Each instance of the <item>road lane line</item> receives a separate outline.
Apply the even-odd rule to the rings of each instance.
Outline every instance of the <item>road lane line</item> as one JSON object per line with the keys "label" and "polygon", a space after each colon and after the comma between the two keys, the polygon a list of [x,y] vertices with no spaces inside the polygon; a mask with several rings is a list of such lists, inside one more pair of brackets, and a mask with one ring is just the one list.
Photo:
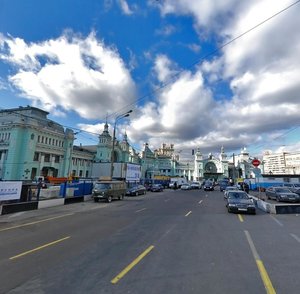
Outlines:
{"label": "road lane line", "polygon": [[276,292],[269,277],[267,272],[261,259],[259,255],[258,254],[252,239],[248,231],[244,231],[248,242],[250,246],[251,250],[255,260],[261,277],[266,290],[267,294],[276,294]]}
{"label": "road lane line", "polygon": [[283,224],[273,216],[271,214],[270,216],[279,226],[283,227]]}
{"label": "road lane line", "polygon": [[61,239],[48,243],[33,249],[22,253],[15,256],[8,258],[11,260],[13,260],[17,258],[21,257],[34,252],[45,248],[51,246],[68,239],[70,238],[70,236],[66,236],[68,237],[65,237]]}
{"label": "road lane line", "polygon": [[296,241],[300,243],[300,239],[297,235],[290,233],[290,234]]}
{"label": "road lane line", "polygon": [[75,214],[73,213],[68,213],[70,214],[66,214],[54,217],[41,220],[33,222],[27,223],[20,225],[18,225],[6,228],[0,229],[0,232],[14,229],[23,227],[32,225],[48,221],[61,218]]}
{"label": "road lane line", "polygon": [[154,247],[155,246],[151,245],[131,263],[125,268],[114,278],[111,281],[112,284],[115,284],[122,278],[135,266],[148,254],[150,253],[150,252]]}
{"label": "road lane line", "polygon": [[189,216],[192,212],[193,211],[189,211],[185,216],[185,217]]}
{"label": "road lane line", "polygon": [[136,213],[146,210],[146,208],[142,208],[142,209],[135,211]]}
{"label": "road lane line", "polygon": [[244,222],[244,220],[241,214],[238,214],[238,219],[239,217],[240,222]]}
{"label": "road lane line", "polygon": [[204,201],[202,200],[201,200],[197,203],[200,204]]}

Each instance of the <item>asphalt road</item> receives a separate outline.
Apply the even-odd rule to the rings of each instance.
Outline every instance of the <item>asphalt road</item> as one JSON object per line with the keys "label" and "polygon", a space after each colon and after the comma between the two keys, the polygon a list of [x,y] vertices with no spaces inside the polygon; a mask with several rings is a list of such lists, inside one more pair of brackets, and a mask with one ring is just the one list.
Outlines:
{"label": "asphalt road", "polygon": [[140,294],[181,293],[299,293],[300,285],[299,275],[300,269],[300,228],[298,215],[270,215],[258,210],[257,215],[230,214],[226,211],[222,192],[205,192],[201,190],[183,191],[166,190],[160,193],[149,193],[145,196],[127,197],[122,201],[115,201],[109,204],[88,202],[8,215],[0,216],[0,293],[135,293]]}

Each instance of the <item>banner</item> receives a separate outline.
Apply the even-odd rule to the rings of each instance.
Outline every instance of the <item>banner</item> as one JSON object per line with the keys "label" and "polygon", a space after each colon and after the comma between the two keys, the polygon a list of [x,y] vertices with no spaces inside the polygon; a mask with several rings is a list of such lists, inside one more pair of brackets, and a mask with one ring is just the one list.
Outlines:
{"label": "banner", "polygon": [[21,195],[22,183],[22,181],[0,181],[0,201],[11,200],[19,200]]}
{"label": "banner", "polygon": [[140,165],[132,164],[127,163],[126,177],[126,181],[140,181],[141,173],[141,169]]}

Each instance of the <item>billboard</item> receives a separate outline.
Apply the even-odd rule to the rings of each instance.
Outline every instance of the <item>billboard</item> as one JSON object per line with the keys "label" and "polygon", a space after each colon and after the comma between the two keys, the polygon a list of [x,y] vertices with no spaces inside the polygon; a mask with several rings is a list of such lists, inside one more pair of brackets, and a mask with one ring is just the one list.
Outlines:
{"label": "billboard", "polygon": [[13,200],[18,200],[20,199],[22,186],[22,181],[0,181],[0,201]]}
{"label": "billboard", "polygon": [[141,167],[140,165],[132,164],[127,163],[126,176],[126,181],[140,181],[141,175]]}

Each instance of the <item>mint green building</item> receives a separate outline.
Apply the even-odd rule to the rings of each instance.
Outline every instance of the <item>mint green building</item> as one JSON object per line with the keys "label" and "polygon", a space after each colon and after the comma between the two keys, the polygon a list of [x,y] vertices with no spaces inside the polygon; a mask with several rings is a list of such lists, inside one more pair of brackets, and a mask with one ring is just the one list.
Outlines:
{"label": "mint green building", "polygon": [[[38,108],[27,106],[12,109],[0,110],[0,178],[4,180],[33,180],[37,177],[44,176],[63,177],[74,176],[86,178],[96,178],[110,175],[113,139],[109,132],[108,124],[106,123],[103,131],[99,136],[98,144],[89,146],[74,146],[75,135],[74,131],[59,124],[47,118],[49,113]],[[195,151],[193,159],[183,162],[175,151],[173,144],[164,144],[159,148],[153,151],[149,148],[149,144],[145,143],[142,152],[138,153],[128,142],[127,134],[125,133],[122,140],[115,139],[113,173],[113,177],[126,179],[126,171],[129,165],[139,167],[140,180],[147,180],[162,176],[172,177],[179,176],[191,181],[198,181],[208,178],[218,179],[235,176],[251,177],[251,158],[244,148],[235,162],[227,158],[223,146],[218,158],[210,154],[204,158],[199,149]]]}

